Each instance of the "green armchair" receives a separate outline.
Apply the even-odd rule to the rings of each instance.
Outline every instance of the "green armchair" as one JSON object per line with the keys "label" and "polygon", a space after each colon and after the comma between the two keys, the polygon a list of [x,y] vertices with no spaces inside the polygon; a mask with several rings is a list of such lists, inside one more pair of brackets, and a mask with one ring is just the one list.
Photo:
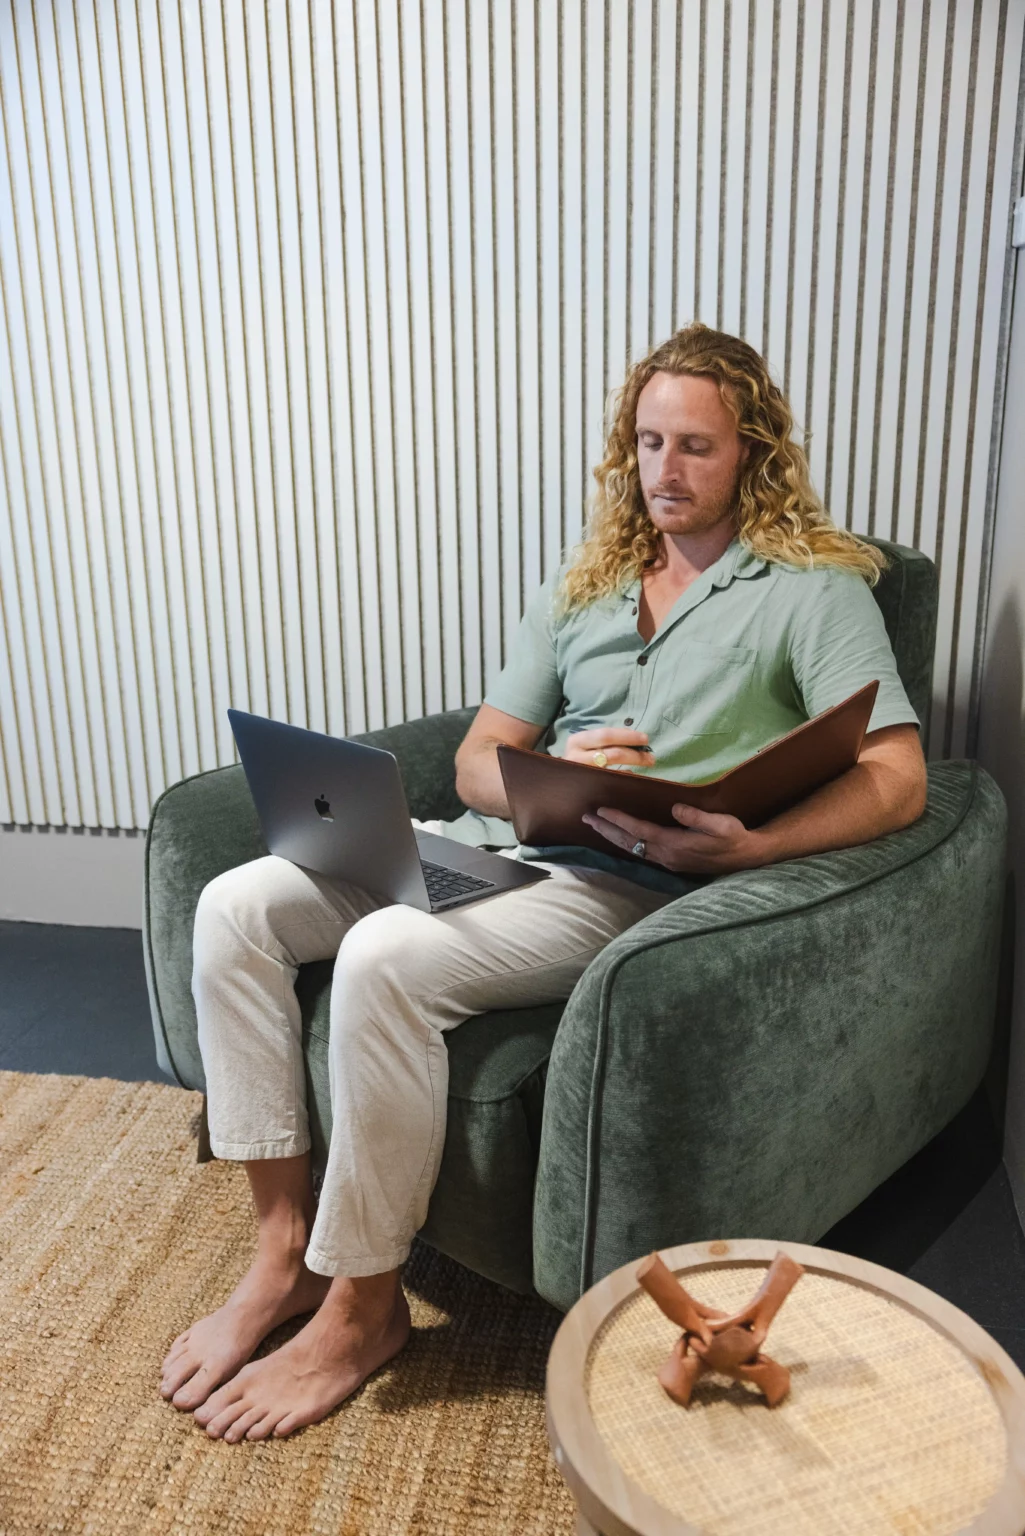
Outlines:
{"label": "green armchair", "polygon": [[[982,1078],[989,1055],[995,1006],[1007,812],[992,778],[969,761],[932,764],[927,810],[915,825],[868,845],[726,876],[670,903],[611,942],[584,973],[566,1004],[479,1014],[448,1035],[450,1082],[447,1143],[422,1238],[467,1266],[516,1290],[535,1290],[564,1311],[593,1281],[647,1250],[718,1236],[816,1240],[938,1132],[968,1100]],[[169,788],[154,805],[147,844],[144,945],[158,1060],[184,1087],[204,1088],[190,981],[193,916],[201,889],[216,874],[266,853],[242,768],[234,766],[200,774]],[[926,556],[880,541],[893,563],[876,590],[908,695],[922,719],[928,707],[936,617],[936,572]],[[396,753],[413,816],[455,818],[454,753],[475,712],[464,708],[359,737]],[[315,1159],[323,1163],[330,1127],[327,1051],[331,962],[302,966],[298,977]]]}

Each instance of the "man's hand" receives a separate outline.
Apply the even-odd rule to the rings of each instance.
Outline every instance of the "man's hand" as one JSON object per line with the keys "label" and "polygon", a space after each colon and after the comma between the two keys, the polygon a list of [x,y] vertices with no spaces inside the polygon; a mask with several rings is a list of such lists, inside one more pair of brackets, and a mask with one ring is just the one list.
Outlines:
{"label": "man's hand", "polygon": [[[567,737],[563,755],[564,759],[595,765],[595,752],[604,752],[608,765],[621,765],[631,767],[652,767],[655,761],[654,755],[647,744],[649,739],[647,733],[625,728],[602,726],[574,733]],[[597,766],[606,766],[600,762]]]}
{"label": "man's hand", "polygon": [[645,859],[676,873],[717,875],[864,843],[909,825],[921,815],[926,805],[926,767],[915,726],[899,725],[880,729],[865,736],[857,765],[798,804],[757,829],[748,830],[734,817],[703,812],[678,802],[672,809],[677,826],[664,827],[605,808],[583,819],[611,843],[629,852],[638,840],[645,842]]}
{"label": "man's hand", "polygon": [[754,867],[769,862],[769,853],[757,831],[750,831],[734,816],[708,813],[678,802],[673,808],[673,815],[679,827],[666,827],[632,817],[611,808],[600,808],[596,815],[585,815],[583,820],[620,849],[629,852],[639,840],[645,842],[645,859],[675,873],[717,875]]}

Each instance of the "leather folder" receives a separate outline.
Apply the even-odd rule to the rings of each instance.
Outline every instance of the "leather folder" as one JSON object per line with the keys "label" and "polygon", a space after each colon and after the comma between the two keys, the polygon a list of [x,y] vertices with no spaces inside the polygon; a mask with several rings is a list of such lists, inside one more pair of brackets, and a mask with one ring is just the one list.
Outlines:
{"label": "leather folder", "polygon": [[874,680],[839,704],[803,724],[716,779],[697,786],[607,767],[600,767],[503,744],[496,748],[517,841],[530,847],[581,846],[609,852],[614,846],[581,820],[604,806],[663,826],[677,826],[671,806],[682,802],[708,812],[734,815],[750,829],[762,824],[856,765],[879,685]]}

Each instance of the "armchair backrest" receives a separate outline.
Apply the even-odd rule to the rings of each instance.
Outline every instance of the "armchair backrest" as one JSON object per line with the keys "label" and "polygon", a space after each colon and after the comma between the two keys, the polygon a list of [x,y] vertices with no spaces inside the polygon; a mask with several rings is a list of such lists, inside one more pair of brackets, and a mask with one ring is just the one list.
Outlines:
{"label": "armchair backrest", "polygon": [[898,670],[912,705],[924,727],[929,715],[938,608],[938,581],[935,567],[930,558],[917,550],[877,538],[868,539],[888,557],[890,564],[873,590],[883,615],[888,635],[894,651]]}

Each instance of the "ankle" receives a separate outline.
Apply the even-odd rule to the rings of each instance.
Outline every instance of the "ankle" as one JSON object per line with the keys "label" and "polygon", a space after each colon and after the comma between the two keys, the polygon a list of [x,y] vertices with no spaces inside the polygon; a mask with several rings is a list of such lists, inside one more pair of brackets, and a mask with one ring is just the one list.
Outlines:
{"label": "ankle", "polygon": [[327,1302],[339,1318],[355,1321],[367,1326],[387,1326],[405,1301],[398,1270],[372,1276],[360,1277],[334,1277],[328,1293]]}
{"label": "ankle", "polygon": [[316,1210],[313,1191],[310,1152],[292,1157],[247,1161],[245,1165],[258,1221],[260,1252],[273,1259],[283,1260],[292,1265],[300,1264],[309,1242]]}
{"label": "ankle", "polygon": [[301,1220],[289,1222],[271,1219],[260,1220],[258,1231],[256,1259],[263,1262],[272,1263],[296,1272],[302,1270],[309,1241],[311,1225]]}

